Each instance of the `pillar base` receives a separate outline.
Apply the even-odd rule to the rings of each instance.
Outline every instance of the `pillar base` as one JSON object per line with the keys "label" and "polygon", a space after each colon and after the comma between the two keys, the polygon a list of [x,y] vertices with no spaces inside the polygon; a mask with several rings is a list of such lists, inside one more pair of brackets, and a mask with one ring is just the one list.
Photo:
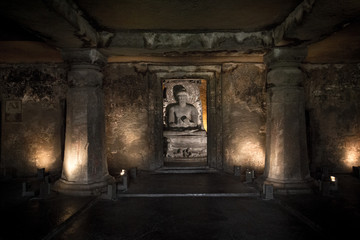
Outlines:
{"label": "pillar base", "polygon": [[306,179],[302,180],[283,180],[267,178],[263,177],[258,178],[257,183],[260,187],[264,184],[266,184],[273,185],[274,189],[274,193],[278,194],[282,194],[286,195],[291,194],[308,194],[313,193],[314,183],[313,179],[311,178]]}
{"label": "pillar base", "polygon": [[108,184],[111,184],[115,182],[115,180],[112,176],[108,175],[105,175],[102,180],[96,182],[86,183],[81,183],[71,182],[64,179],[59,179],[59,180],[55,182],[53,189],[58,192],[61,193],[68,195],[79,196],[88,196],[99,195],[102,193],[107,191],[107,188]]}

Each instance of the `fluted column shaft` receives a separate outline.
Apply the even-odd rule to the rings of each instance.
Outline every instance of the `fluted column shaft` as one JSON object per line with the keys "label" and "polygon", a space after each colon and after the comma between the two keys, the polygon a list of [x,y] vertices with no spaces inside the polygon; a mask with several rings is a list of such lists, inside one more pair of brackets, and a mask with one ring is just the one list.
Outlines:
{"label": "fluted column shaft", "polygon": [[96,50],[81,49],[63,52],[64,59],[70,63],[70,70],[68,73],[68,81],[70,85],[67,95],[66,137],[65,140],[65,154],[61,179],[55,184],[57,191],[75,195],[90,195],[99,194],[108,183],[112,181],[112,177],[108,173],[108,169],[105,154],[105,121],[102,85],[103,74],[101,72],[101,68],[105,63],[104,57]]}
{"label": "fluted column shaft", "polygon": [[305,102],[304,91],[302,86],[303,74],[300,68],[300,64],[306,55],[306,49],[277,48],[265,56],[265,62],[269,69],[267,76],[267,125],[266,148],[266,157],[264,177],[265,177],[265,183],[273,184],[277,189],[305,189],[309,188],[311,180],[309,173],[309,168],[307,152],[305,110]]}

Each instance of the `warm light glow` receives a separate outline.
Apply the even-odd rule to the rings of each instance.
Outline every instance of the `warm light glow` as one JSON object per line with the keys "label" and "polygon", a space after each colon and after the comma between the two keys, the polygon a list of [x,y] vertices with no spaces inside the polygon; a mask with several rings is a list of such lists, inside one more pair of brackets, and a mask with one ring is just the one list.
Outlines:
{"label": "warm light glow", "polygon": [[64,168],[63,171],[67,174],[65,175],[70,176],[74,175],[74,173],[78,170],[76,169],[80,169],[80,165],[76,162],[78,161],[64,161],[63,168]]}
{"label": "warm light glow", "polygon": [[120,173],[121,176],[125,175],[126,172],[123,168]]}
{"label": "warm light glow", "polygon": [[83,168],[86,168],[85,164],[87,163],[87,152],[85,148],[81,146],[80,142],[77,142],[73,143],[72,147],[66,147],[65,145],[65,154],[63,166],[63,173],[68,181],[78,180],[78,177],[82,175],[81,174]]}
{"label": "warm light glow", "polygon": [[202,113],[203,125],[206,132],[207,130],[207,84],[206,80],[201,80],[201,84],[199,89],[200,91],[200,98],[202,106]]}
{"label": "warm light glow", "polygon": [[232,165],[245,166],[250,168],[248,169],[254,169],[255,171],[263,169],[265,164],[265,152],[263,144],[257,138],[244,138],[239,141],[239,138],[233,140],[229,146],[225,148],[225,155],[226,161],[231,162]]}
{"label": "warm light glow", "polygon": [[348,165],[353,165],[357,160],[359,154],[355,151],[350,149],[348,151],[347,149],[346,158],[346,162],[350,164],[346,164]]}
{"label": "warm light glow", "polygon": [[249,162],[248,163],[248,164],[257,168],[261,168],[264,167],[265,161],[265,155],[264,151],[263,146],[261,146],[259,142],[253,141],[248,141],[244,143],[239,147],[241,148],[240,153],[243,155],[241,156],[246,156]]}
{"label": "warm light glow", "polygon": [[140,137],[139,134],[131,129],[127,129],[125,130],[124,131],[124,142],[129,143],[133,143],[138,141]]}
{"label": "warm light glow", "polygon": [[47,146],[39,145],[36,150],[35,150],[33,155],[33,159],[35,159],[36,168],[41,169],[41,168],[50,169],[52,168],[56,160],[56,157],[54,156],[54,152],[52,147]]}
{"label": "warm light glow", "polygon": [[359,165],[360,163],[360,142],[356,141],[352,141],[354,142],[347,143],[345,150],[345,155],[344,164],[350,169],[355,165]]}

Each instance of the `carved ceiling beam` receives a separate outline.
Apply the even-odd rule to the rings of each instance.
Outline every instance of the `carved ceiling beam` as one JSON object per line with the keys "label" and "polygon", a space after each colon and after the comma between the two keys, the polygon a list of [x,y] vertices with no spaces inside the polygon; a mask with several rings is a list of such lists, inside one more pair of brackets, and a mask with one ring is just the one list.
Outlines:
{"label": "carved ceiling beam", "polygon": [[143,53],[167,53],[176,52],[180,53],[189,52],[200,52],[204,51],[208,52],[225,51],[229,52],[234,51],[245,52],[264,51],[264,48],[270,48],[273,44],[271,32],[263,31],[265,32],[254,32],[250,33],[242,32],[219,32],[197,33],[177,33],[155,32],[117,32],[109,43],[107,49],[101,49],[103,51],[115,54],[118,54],[126,52]]}
{"label": "carved ceiling beam", "polygon": [[360,20],[360,1],[317,0],[305,0],[297,6],[282,23],[273,29],[274,46],[281,46],[290,45],[305,46],[317,42],[346,27],[352,23]]}
{"label": "carved ceiling beam", "polygon": [[74,2],[70,0],[66,1],[60,0],[44,0],[48,7],[52,9],[59,14],[76,29],[75,35],[81,39],[84,43],[84,47],[98,47],[103,45],[104,41],[108,38],[111,33],[103,32],[99,33],[86,19],[82,11]]}
{"label": "carved ceiling beam", "polygon": [[311,11],[315,0],[305,0],[295,8],[282,23],[273,29],[272,34],[275,46],[284,45],[282,44],[287,44],[288,42],[284,40],[287,31],[291,28],[297,27],[301,22],[306,14],[309,14]]}

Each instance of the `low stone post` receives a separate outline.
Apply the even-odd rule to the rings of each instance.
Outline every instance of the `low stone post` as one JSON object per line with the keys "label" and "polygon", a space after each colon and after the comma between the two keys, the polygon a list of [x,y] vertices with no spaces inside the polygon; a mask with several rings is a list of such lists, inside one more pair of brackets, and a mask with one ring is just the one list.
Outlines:
{"label": "low stone post", "polygon": [[65,141],[65,153],[61,178],[56,182],[54,187],[57,191],[73,195],[96,195],[106,190],[109,183],[114,182],[114,180],[109,174],[105,154],[105,122],[102,83],[103,75],[100,68],[106,63],[106,59],[96,49],[78,49],[80,50],[64,51],[63,55],[64,60],[70,63],[71,68],[68,74],[68,81],[71,86],[67,94],[66,138]]}
{"label": "low stone post", "polygon": [[265,178],[265,183],[273,185],[277,193],[282,191],[286,193],[291,191],[300,192],[309,191],[312,180],[309,173],[309,166],[307,152],[305,115],[305,103],[304,91],[302,86],[303,74],[300,68],[301,61],[306,57],[307,51],[303,48],[275,48],[263,58],[269,69],[267,77],[267,122],[266,145],[266,156],[264,176]]}

